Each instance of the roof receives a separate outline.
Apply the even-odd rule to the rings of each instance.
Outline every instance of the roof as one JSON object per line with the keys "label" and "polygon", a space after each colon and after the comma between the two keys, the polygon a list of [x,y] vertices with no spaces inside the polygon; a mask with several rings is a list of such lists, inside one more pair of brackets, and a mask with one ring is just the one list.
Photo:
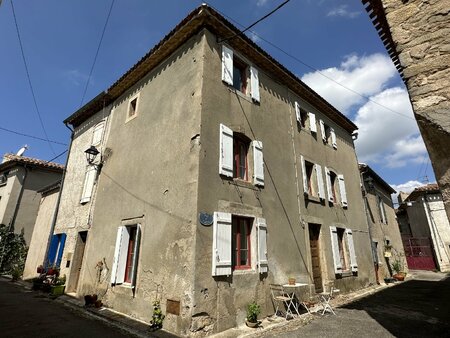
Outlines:
{"label": "roof", "polygon": [[20,156],[8,153],[3,156],[3,163],[0,164],[0,171],[10,168],[16,165],[26,165],[40,168],[45,169],[52,171],[61,172],[65,169],[64,165],[53,162],[50,162],[38,159],[28,157]]}
{"label": "roof", "polygon": [[362,174],[368,173],[372,178],[378,182],[378,184],[385,188],[390,194],[396,193],[396,191],[385,181],[368,165],[364,163],[359,163],[358,165],[359,169]]}
{"label": "roof", "polygon": [[287,85],[302,98],[313,104],[331,119],[339,124],[350,133],[357,129],[356,125],[303,82],[299,78],[277,61],[216,11],[204,3],[190,13],[170,32],[141,59],[122,76],[108,89],[98,95],[84,106],[63,121],[76,127],[103,108],[110,104],[149,72],[168,57],[188,39],[198,33],[201,29],[206,28],[217,35],[224,38],[234,36],[226,42],[230,46],[245,53],[248,58],[258,67]]}
{"label": "roof", "polygon": [[413,201],[417,199],[418,197],[427,193],[440,193],[440,189],[438,185],[439,184],[433,183],[435,184],[428,184],[414,189],[405,200],[405,202],[409,201]]}
{"label": "roof", "polygon": [[389,26],[387,21],[386,16],[382,2],[382,0],[361,0],[361,1],[369,15],[376,30],[394,64],[403,80],[404,82],[405,80],[403,72],[404,69],[400,62],[399,55],[396,49],[396,45],[393,40]]}

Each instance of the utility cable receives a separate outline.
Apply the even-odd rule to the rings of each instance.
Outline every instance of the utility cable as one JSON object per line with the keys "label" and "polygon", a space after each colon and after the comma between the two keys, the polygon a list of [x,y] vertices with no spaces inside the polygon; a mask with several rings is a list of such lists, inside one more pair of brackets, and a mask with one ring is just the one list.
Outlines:
{"label": "utility cable", "polygon": [[97,48],[91,68],[88,77],[83,93],[82,98],[80,103],[80,107],[82,106],[84,101],[85,97],[90,81],[93,72],[101,46],[103,40],[107,25],[109,21],[113,7],[115,0],[112,0],[106,20],[103,29]]}
{"label": "utility cable", "polygon": [[47,163],[51,162],[55,160],[63,155],[67,152],[68,152],[68,149],[65,150],[61,153],[55,157],[47,161]]}
{"label": "utility cable", "polygon": [[[298,62],[308,68],[316,72],[322,76],[338,85],[343,88],[385,109],[391,112],[399,115],[403,117],[412,120],[416,120],[414,118],[407,115],[394,110],[386,106],[375,101],[369,97],[354,90],[348,87],[328,76],[316,68],[306,63],[295,56],[291,54],[267,40],[253,31],[249,30],[252,34],[287,56]],[[225,17],[239,26],[244,27],[244,26],[232,18],[218,10],[218,9],[210,5],[211,9],[212,8]]]}
{"label": "utility cable", "polygon": [[52,143],[55,144],[67,146],[67,144],[62,142],[54,141],[31,135],[16,131],[5,128],[0,126],[0,130],[1,130],[18,135],[22,136],[39,140]]}
{"label": "utility cable", "polygon": [[11,0],[12,11],[16,30],[19,42],[21,53],[25,68],[26,74],[31,92],[36,111],[42,128],[45,136],[45,139],[54,155],[56,155],[56,154],[50,141],[41,116],[37,103],[37,102],[34,90],[32,84],[26,60],[23,46],[19,29],[16,16],[13,0]]}

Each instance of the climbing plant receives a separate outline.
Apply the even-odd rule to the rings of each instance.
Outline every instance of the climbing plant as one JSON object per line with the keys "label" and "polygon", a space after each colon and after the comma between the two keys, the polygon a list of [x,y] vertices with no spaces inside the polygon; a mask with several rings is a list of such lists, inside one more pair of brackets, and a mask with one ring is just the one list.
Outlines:
{"label": "climbing plant", "polygon": [[21,276],[24,268],[27,253],[27,249],[26,243],[24,239],[23,233],[18,234],[14,233],[13,229],[6,225],[0,223],[0,274],[10,274],[16,277]]}

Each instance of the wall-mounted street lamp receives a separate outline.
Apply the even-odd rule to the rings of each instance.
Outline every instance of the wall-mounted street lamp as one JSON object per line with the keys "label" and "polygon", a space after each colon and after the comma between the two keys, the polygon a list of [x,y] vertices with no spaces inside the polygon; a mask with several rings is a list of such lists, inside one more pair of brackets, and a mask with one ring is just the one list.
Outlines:
{"label": "wall-mounted street lamp", "polygon": [[95,146],[91,145],[87,150],[85,150],[86,157],[88,164],[93,164],[97,156],[100,152],[98,150]]}

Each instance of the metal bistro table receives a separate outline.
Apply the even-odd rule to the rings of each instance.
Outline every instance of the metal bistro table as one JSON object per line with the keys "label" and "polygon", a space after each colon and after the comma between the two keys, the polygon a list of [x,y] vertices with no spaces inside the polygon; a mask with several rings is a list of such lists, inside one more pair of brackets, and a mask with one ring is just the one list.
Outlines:
{"label": "metal bistro table", "polygon": [[294,313],[292,313],[291,306],[295,311],[299,316],[300,314],[298,309],[300,304],[306,309],[309,314],[310,312],[307,306],[300,299],[296,298],[296,290],[301,287],[306,286],[310,285],[309,284],[303,283],[296,283],[294,284],[286,284],[282,285],[283,288],[286,294],[289,298],[290,299],[287,306],[287,312],[293,316],[294,316]]}

